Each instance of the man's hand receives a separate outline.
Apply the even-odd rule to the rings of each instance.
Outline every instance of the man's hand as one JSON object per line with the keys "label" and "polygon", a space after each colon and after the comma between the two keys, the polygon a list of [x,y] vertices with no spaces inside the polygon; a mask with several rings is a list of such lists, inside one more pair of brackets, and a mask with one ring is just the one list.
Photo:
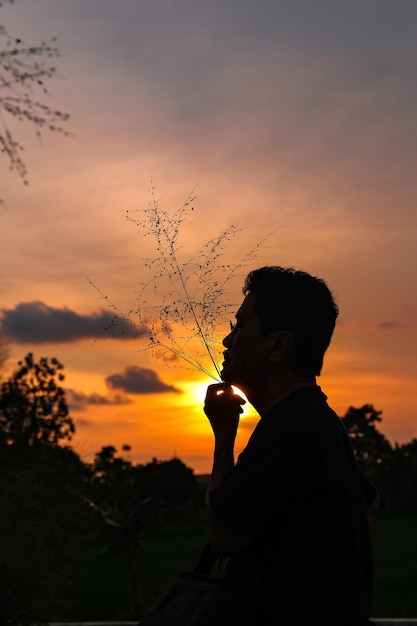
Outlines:
{"label": "man's hand", "polygon": [[231,386],[224,383],[213,384],[208,387],[205,400],[204,411],[208,418],[212,427],[217,443],[233,443],[235,439],[238,427],[240,415],[243,411],[242,405],[246,402],[240,395],[235,394]]}
{"label": "man's hand", "polygon": [[211,491],[220,485],[225,477],[234,467],[234,444],[238,427],[240,415],[243,411],[242,405],[246,402],[242,397],[234,393],[232,387],[224,383],[209,385],[205,400],[204,411],[211,424],[215,438],[213,461],[213,467],[207,491],[206,508],[208,535],[209,544],[214,553],[221,556],[229,556],[236,553],[248,544],[248,539],[239,535],[232,529],[227,528],[216,515],[211,507],[210,498]]}

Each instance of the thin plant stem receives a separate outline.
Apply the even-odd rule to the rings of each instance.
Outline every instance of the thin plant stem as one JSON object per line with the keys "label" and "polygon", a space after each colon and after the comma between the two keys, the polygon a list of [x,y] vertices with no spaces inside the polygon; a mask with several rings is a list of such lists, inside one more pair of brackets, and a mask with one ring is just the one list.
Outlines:
{"label": "thin plant stem", "polygon": [[[148,338],[148,344],[143,350],[152,349],[156,358],[162,358],[168,363],[182,361],[195,370],[200,371],[217,381],[222,380],[216,346],[222,346],[217,330],[225,321],[233,305],[228,302],[226,289],[248,263],[258,255],[260,248],[275,230],[260,241],[238,263],[226,264],[219,262],[224,253],[225,245],[243,229],[233,224],[226,228],[216,237],[208,241],[186,259],[180,258],[181,246],[179,240],[183,223],[194,210],[195,194],[191,193],[180,208],[171,213],[161,208],[156,195],[156,186],[151,185],[151,201],[147,209],[140,211],[140,218],[135,218],[127,211],[127,219],[134,224],[145,237],[152,236],[156,242],[156,256],[143,258],[143,268],[153,273],[148,281],[141,282],[137,298],[137,308],[124,315],[99,289],[100,294],[115,312],[114,325],[124,320],[133,325],[132,316],[137,315],[137,336]],[[205,365],[206,358],[211,362],[214,372]]]}

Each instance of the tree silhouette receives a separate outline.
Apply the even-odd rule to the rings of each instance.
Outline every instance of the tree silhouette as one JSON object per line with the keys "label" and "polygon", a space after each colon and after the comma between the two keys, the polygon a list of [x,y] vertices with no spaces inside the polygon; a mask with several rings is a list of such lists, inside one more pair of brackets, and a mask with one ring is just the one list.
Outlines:
{"label": "tree silhouette", "polygon": [[[91,501],[93,508],[100,516],[102,531],[102,544],[100,552],[104,554],[123,554],[126,558],[132,589],[133,612],[138,617],[142,616],[144,605],[140,572],[141,557],[140,548],[144,533],[147,529],[159,527],[170,527],[200,510],[203,511],[204,491],[197,481],[191,469],[187,467],[178,459],[167,461],[159,461],[154,458],[150,464],[133,466],[130,462],[117,454],[117,449],[112,445],[104,447],[97,453],[91,466],[91,476],[92,480]],[[123,451],[128,451],[130,446],[123,446]]]}
{"label": "tree silhouette", "polygon": [[94,530],[95,517],[87,499],[88,472],[84,463],[69,447],[45,445],[24,447],[3,444],[0,448],[0,589],[0,624],[10,626],[26,626],[50,623],[58,611],[65,612],[65,600],[59,596],[59,588],[66,584],[67,569],[77,562],[82,562],[92,551],[91,545],[94,540]]}
{"label": "tree silhouette", "polygon": [[178,458],[165,461],[155,459],[143,466],[136,466],[134,470],[138,492],[141,498],[151,497],[154,508],[158,510],[159,515],[163,516],[170,522],[176,521],[176,517],[183,517],[185,509],[196,510],[204,504],[205,491],[197,481],[192,469],[188,467]]}
{"label": "tree silhouette", "polygon": [[1,380],[3,373],[4,368],[7,361],[9,357],[9,343],[7,339],[1,334],[0,335],[0,380]]}
{"label": "tree silhouette", "polygon": [[[136,617],[140,617],[143,613],[144,605],[141,582],[139,572],[139,549],[141,537],[146,521],[146,508],[147,502],[139,499],[134,479],[131,463],[121,457],[116,456],[117,449],[110,445],[102,448],[95,456],[91,469],[92,485],[91,502],[93,509],[98,512],[103,524],[102,544],[100,552],[104,554],[110,554],[119,553],[125,555],[131,583],[133,611]],[[128,446],[123,446],[123,450],[127,452]]]}
{"label": "tree silhouette", "polygon": [[381,415],[383,411],[378,411],[369,403],[359,408],[351,407],[341,419],[348,432],[358,463],[378,489],[381,499],[381,510],[386,513],[405,514],[417,514],[417,439],[402,445],[396,443],[393,447],[386,437],[378,430],[377,426],[382,420]]}
{"label": "tree silhouette", "polygon": [[34,359],[33,354],[29,353],[23,360],[18,363],[19,367],[11,377],[0,385],[0,440],[7,444],[14,444],[26,446],[45,444],[55,446],[63,440],[70,441],[75,430],[74,422],[69,416],[64,389],[59,385],[64,379],[62,364],[56,359],[41,358],[37,363]]}
{"label": "tree silhouette", "polygon": [[[45,98],[48,94],[46,83],[55,76],[56,68],[53,64],[53,59],[59,58],[59,50],[56,46],[56,39],[35,45],[28,45],[18,37],[11,37],[4,25],[0,24],[0,114],[1,118],[0,135],[0,153],[4,155],[9,163],[9,168],[16,171],[25,184],[27,184],[27,169],[22,156],[23,147],[17,140],[14,133],[10,128],[6,120],[13,120],[23,123],[28,123],[33,126],[38,137],[45,130],[67,134],[62,125],[69,119],[69,115],[54,108],[45,103]],[[0,10],[3,3],[0,2]]]}
{"label": "tree silhouette", "polygon": [[401,445],[396,443],[389,458],[385,464],[385,470],[383,478],[383,482],[380,488],[382,493],[384,508],[385,512],[400,514],[411,514],[415,515],[417,512],[417,439],[414,439],[409,442]]}
{"label": "tree silhouette", "polygon": [[366,473],[373,473],[388,459],[392,451],[391,445],[384,435],[377,429],[377,424],[382,421],[381,415],[383,411],[378,411],[370,404],[366,404],[359,408],[350,407],[342,418],[342,421],[349,435],[358,463]]}

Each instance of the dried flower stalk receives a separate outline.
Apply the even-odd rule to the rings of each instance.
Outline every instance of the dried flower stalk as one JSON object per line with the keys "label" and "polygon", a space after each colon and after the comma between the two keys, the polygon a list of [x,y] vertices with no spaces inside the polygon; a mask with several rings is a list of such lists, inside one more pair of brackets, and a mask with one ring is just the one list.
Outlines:
{"label": "dried flower stalk", "polygon": [[147,349],[151,348],[157,358],[162,358],[168,362],[181,360],[193,369],[201,371],[216,380],[220,380],[220,370],[221,337],[218,331],[235,308],[235,304],[229,303],[229,283],[240,274],[248,261],[256,256],[267,236],[236,264],[226,264],[222,262],[225,245],[243,229],[233,223],[215,238],[208,241],[189,257],[183,259],[180,235],[184,222],[194,210],[195,196],[193,192],[176,212],[170,213],[162,208],[152,185],[151,200],[147,209],[141,211],[138,218],[129,211],[126,218],[148,237],[155,239],[157,253],[155,257],[144,259],[144,265],[152,274],[150,279],[140,284],[136,309],[129,314],[129,321],[134,314],[138,326],[148,339]]}

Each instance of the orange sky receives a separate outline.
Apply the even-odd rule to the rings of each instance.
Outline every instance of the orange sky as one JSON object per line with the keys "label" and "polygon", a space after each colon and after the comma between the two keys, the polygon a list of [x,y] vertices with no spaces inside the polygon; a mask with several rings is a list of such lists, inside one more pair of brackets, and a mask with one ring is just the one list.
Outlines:
{"label": "orange sky", "polygon": [[[146,279],[143,258],[155,255],[155,245],[126,220],[126,210],[145,209],[149,202],[151,181],[155,181],[162,208],[173,212],[195,189],[195,210],[180,230],[184,258],[233,223],[245,228],[225,246],[223,262],[236,263],[263,237],[277,228],[252,264],[292,265],[323,277],[334,292],[342,315],[319,382],[340,415],[349,407],[370,403],[383,412],[382,431],[392,441],[404,442],[416,437],[417,375],[417,306],[416,283],[417,253],[417,123],[417,5],[403,0],[355,0],[337,4],[322,0],[240,1],[136,0],[72,0],[68,2],[22,0],[0,8],[0,21],[12,34],[33,44],[57,34],[62,56],[47,101],[70,114],[71,139],[45,133],[40,143],[28,127],[6,120],[24,146],[30,184],[24,187],[3,157],[0,194],[6,205],[0,212],[1,244],[0,310],[3,333],[11,339],[11,367],[30,350],[37,356],[56,356],[65,366],[67,387],[77,431],[74,443],[83,455],[90,456],[104,445],[132,445],[131,459],[139,462],[176,455],[198,472],[209,472],[212,438],[201,410],[202,389],[208,381],[203,375],[154,359],[140,339],[97,339],[112,312],[91,281],[124,313],[136,308],[139,283]],[[241,278],[230,284],[229,302],[240,303]],[[243,445],[254,419],[243,417],[239,445]],[[126,392],[129,373],[139,387]],[[227,317],[219,325],[220,333],[227,328]],[[155,391],[145,388],[151,377]]]}

